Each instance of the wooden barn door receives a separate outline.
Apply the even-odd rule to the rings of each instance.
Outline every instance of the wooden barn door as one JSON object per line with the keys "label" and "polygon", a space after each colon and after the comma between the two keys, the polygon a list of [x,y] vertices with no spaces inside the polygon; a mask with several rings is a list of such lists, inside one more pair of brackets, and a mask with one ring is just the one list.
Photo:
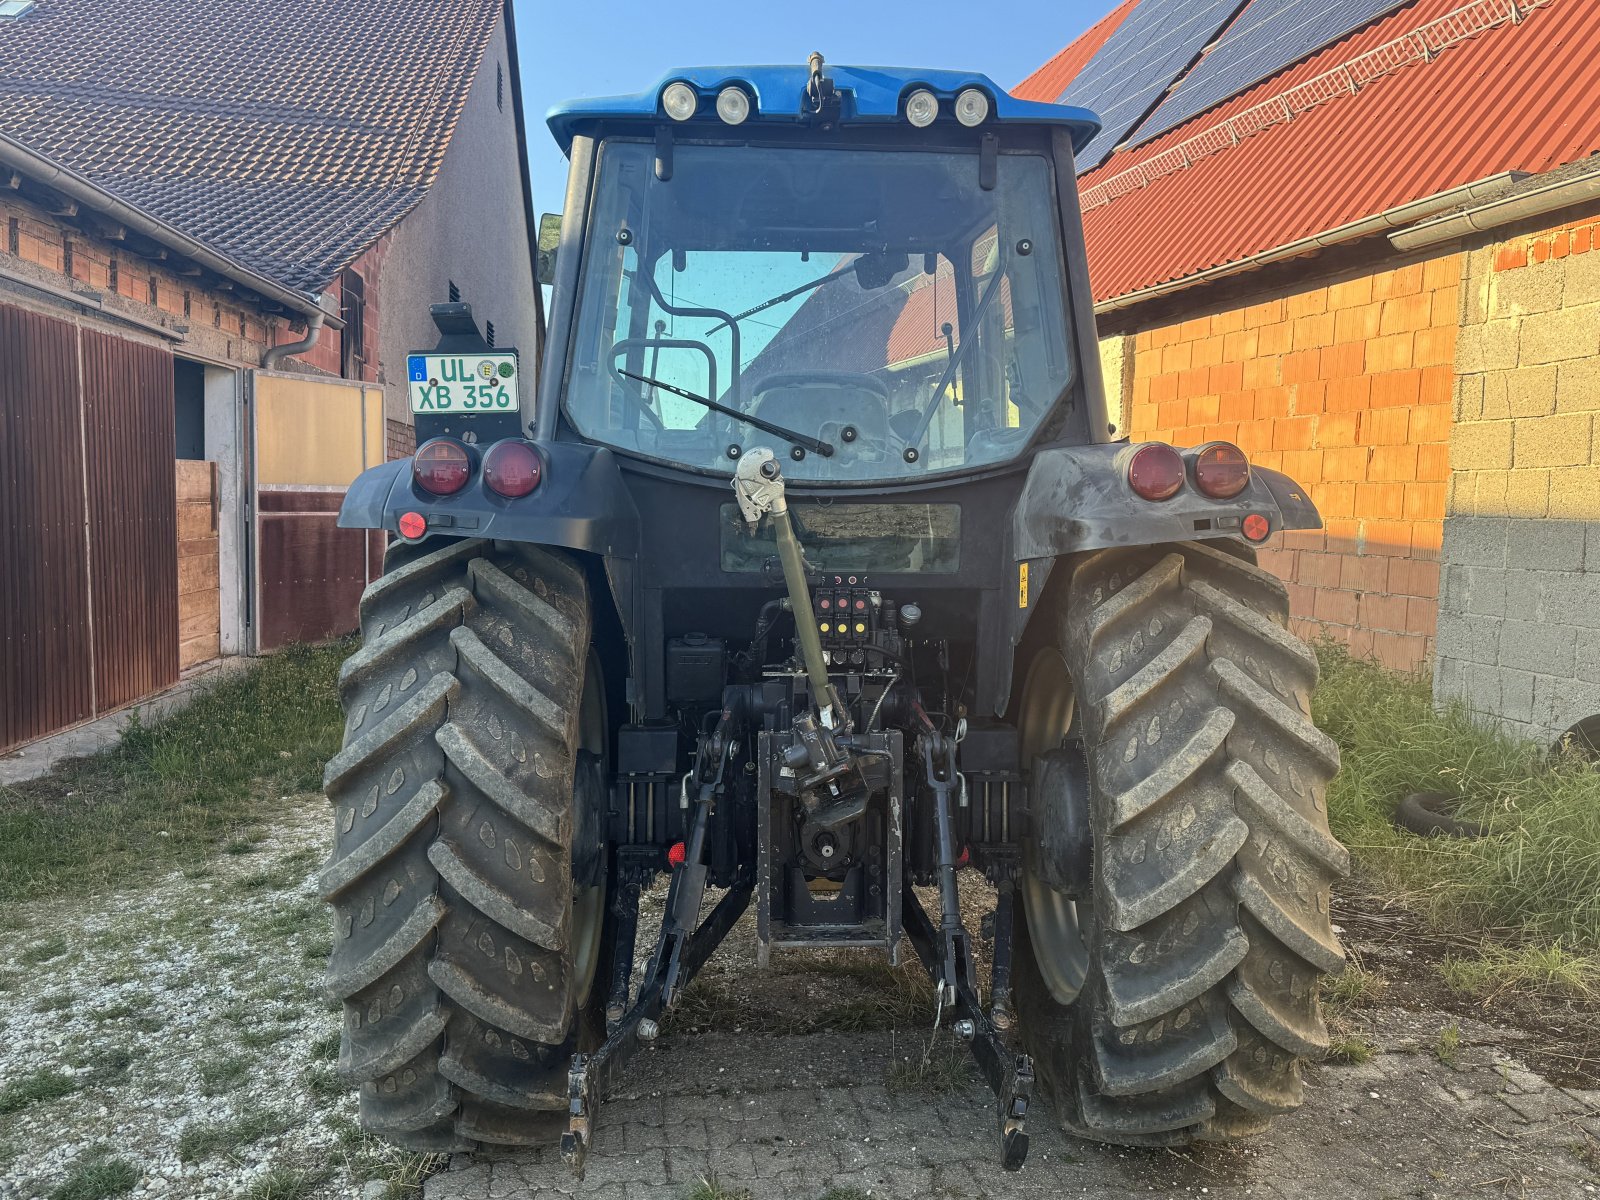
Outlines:
{"label": "wooden barn door", "polygon": [[292,642],[320,641],[354,631],[361,591],[381,570],[382,535],[337,528],[337,514],[347,488],[361,471],[385,460],[383,392],[376,385],[259,371],[254,374],[256,517],[256,643],[262,653]]}
{"label": "wooden barn door", "polygon": [[121,339],[7,305],[0,305],[0,749],[29,741],[126,704],[174,683],[178,676],[172,356],[165,349]]}

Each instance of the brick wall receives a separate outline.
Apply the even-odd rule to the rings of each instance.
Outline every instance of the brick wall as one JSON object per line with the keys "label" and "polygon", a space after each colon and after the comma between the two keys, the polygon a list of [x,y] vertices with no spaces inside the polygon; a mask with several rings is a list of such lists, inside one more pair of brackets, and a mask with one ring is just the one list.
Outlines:
{"label": "brick wall", "polygon": [[1549,742],[1583,718],[1600,714],[1600,222],[1589,221],[1511,238],[1465,255],[1463,318],[1457,356],[1458,376],[1444,555],[1446,567],[1435,684],[1439,696],[1455,697],[1514,732]]}
{"label": "brick wall", "polygon": [[[379,358],[379,279],[388,242],[387,235],[351,264],[350,269],[360,275],[365,283],[364,326],[365,361],[358,377],[366,382],[384,382],[383,366]],[[343,348],[346,332],[326,327],[314,346],[281,366],[290,370],[309,368],[335,376],[343,376]],[[326,289],[330,307],[337,312],[342,304],[341,278],[336,276]],[[285,325],[281,326],[275,341],[279,344],[293,343],[304,336],[304,325],[292,330]]]}
{"label": "brick wall", "polygon": [[269,326],[260,314],[242,307],[225,292],[206,290],[196,278],[177,274],[154,262],[134,254],[117,242],[93,236],[34,205],[15,192],[0,192],[0,263],[10,261],[41,269],[59,287],[76,283],[115,296],[145,320],[170,319],[169,323],[186,323],[194,330],[214,329],[221,337],[239,340],[216,346],[229,358],[254,360],[271,335]]}
{"label": "brick wall", "polygon": [[1306,288],[1135,333],[1127,410],[1131,437],[1189,445],[1213,439],[1233,440],[1259,465],[1282,471],[1306,487],[1325,520],[1325,531],[1282,534],[1260,557],[1289,584],[1294,625],[1303,637],[1331,635],[1392,668],[1414,672],[1432,655],[1439,589],[1439,559],[1446,494],[1454,360],[1460,308],[1458,255],[1450,255]]}
{"label": "brick wall", "polygon": [[390,461],[411,456],[416,448],[415,426],[408,422],[386,418],[386,458]]}

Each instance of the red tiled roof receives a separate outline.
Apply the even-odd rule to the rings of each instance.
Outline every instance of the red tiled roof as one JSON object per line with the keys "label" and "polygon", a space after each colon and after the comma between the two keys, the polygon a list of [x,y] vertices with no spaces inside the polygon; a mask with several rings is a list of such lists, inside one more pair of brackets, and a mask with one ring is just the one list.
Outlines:
{"label": "red tiled roof", "polygon": [[[1227,264],[1507,169],[1545,172],[1600,150],[1600,54],[1600,0],[1547,0],[1516,23],[1507,22],[1367,83],[1355,93],[1330,100],[1084,212],[1093,296],[1102,301]],[[1118,153],[1079,181],[1084,193],[1213,126],[1463,6],[1463,0],[1418,0],[1153,140]]]}
{"label": "red tiled roof", "polygon": [[1054,102],[1133,9],[1140,0],[1124,0],[1121,4],[1017,85],[1011,92],[1018,98],[1044,102]]}
{"label": "red tiled roof", "polygon": [[239,263],[290,287],[313,293],[417,203],[433,182],[502,8],[502,0],[42,0],[28,15],[0,25],[0,131]]}

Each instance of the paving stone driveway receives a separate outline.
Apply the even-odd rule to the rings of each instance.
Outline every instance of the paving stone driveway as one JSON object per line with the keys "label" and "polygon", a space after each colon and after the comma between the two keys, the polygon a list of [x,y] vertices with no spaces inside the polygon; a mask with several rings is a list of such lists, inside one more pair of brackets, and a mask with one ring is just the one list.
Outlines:
{"label": "paving stone driveway", "polygon": [[602,1200],[682,1200],[702,1178],[758,1200],[821,1200],[832,1189],[883,1198],[1190,1195],[1347,1200],[1373,1198],[1594,1197],[1600,1190],[1600,1090],[1559,1089],[1517,1064],[1514,1045],[1524,1034],[1461,1020],[1462,1043],[1455,1066],[1440,1063],[1431,1048],[1452,1017],[1381,1008],[1368,1014],[1368,1036],[1383,1051],[1363,1066],[1319,1066],[1308,1071],[1306,1105],[1263,1137],[1231,1148],[1207,1147],[1193,1152],[1135,1151],[1081,1142],[1057,1132],[1042,1105],[1031,1123],[1032,1150],[1024,1171],[1010,1175],[994,1166],[990,1102],[977,1084],[954,1097],[889,1092],[882,1083],[893,1060],[921,1051],[906,1035],[844,1033],[798,1036],[711,1034],[665,1038],[635,1061],[626,1092],[605,1104],[585,1178],[580,1184],[551,1150],[489,1158],[458,1155],[426,1185],[425,1200],[517,1200],[576,1195]]}

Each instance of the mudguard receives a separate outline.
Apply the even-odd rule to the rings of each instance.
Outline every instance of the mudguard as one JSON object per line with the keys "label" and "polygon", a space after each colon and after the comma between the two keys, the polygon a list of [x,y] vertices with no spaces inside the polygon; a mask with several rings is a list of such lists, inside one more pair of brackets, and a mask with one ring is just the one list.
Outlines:
{"label": "mudguard", "polygon": [[[1135,495],[1127,483],[1127,464],[1142,442],[1046,448],[1035,455],[1011,518],[1010,549],[1016,575],[1003,632],[981,633],[984,653],[995,653],[1000,663],[984,701],[996,715],[1004,712],[1011,694],[1013,656],[1003,652],[1005,637],[1013,649],[1021,643],[1058,558],[1101,548],[1242,537],[1242,519],[1255,513],[1267,518],[1271,535],[1285,530],[1322,528],[1320,515],[1299,484],[1278,472],[1252,465],[1249,486],[1235,498],[1224,501],[1209,499],[1188,485],[1168,501],[1152,502]],[[1188,461],[1195,450],[1179,450]]]}
{"label": "mudguard", "polygon": [[399,516],[419,512],[428,522],[425,536],[480,537],[553,546],[588,552],[608,558],[637,558],[640,533],[638,513],[609,449],[568,442],[536,443],[544,464],[540,485],[529,495],[512,501],[485,488],[479,471],[461,492],[449,497],[433,497],[412,486],[411,459],[393,461],[365,471],[349,488],[337,522],[341,528],[382,529],[399,537]]}

